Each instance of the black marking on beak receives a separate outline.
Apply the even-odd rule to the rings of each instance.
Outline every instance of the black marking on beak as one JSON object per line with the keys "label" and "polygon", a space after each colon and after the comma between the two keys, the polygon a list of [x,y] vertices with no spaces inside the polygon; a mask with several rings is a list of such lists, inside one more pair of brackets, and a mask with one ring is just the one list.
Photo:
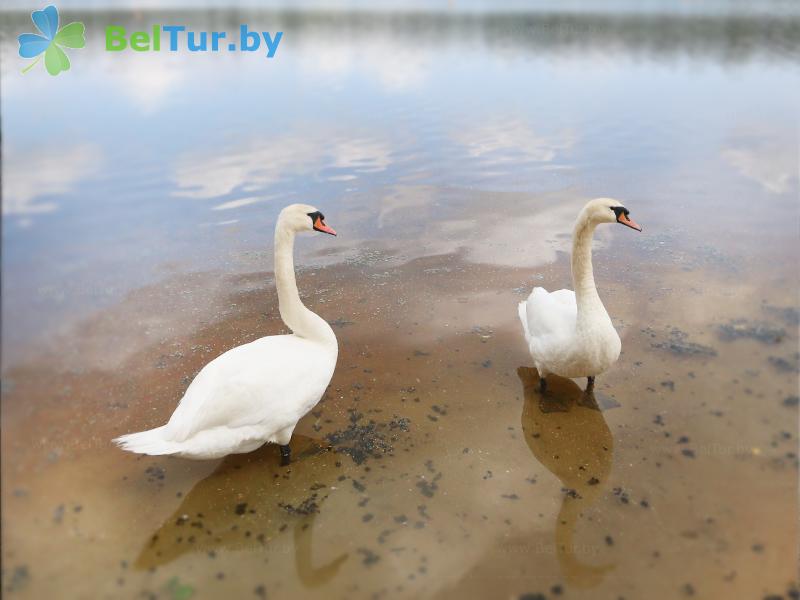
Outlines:
{"label": "black marking on beak", "polygon": [[634,221],[630,219],[629,214],[630,214],[629,210],[622,206],[618,206],[616,207],[610,207],[615,213],[617,222],[633,229],[641,232],[642,228]]}
{"label": "black marking on beak", "polygon": [[619,222],[620,218],[621,214],[622,215],[628,216],[630,211],[623,206],[613,206],[615,207],[610,207],[613,212],[615,213],[617,222]]}

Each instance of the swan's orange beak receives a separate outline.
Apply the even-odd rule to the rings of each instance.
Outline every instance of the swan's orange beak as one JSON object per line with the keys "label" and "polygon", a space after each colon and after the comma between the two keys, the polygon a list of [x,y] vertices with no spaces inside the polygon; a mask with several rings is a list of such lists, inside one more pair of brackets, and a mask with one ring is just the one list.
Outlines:
{"label": "swan's orange beak", "polygon": [[337,235],[336,231],[332,228],[326,225],[321,217],[317,216],[313,226],[314,230],[326,233],[335,236]]}
{"label": "swan's orange beak", "polygon": [[643,228],[631,219],[629,217],[626,213],[621,213],[618,218],[617,221],[622,224],[641,232]]}

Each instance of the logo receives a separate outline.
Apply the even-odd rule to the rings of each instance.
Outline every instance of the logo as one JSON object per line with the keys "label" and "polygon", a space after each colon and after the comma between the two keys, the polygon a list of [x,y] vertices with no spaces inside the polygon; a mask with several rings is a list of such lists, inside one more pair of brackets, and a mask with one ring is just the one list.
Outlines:
{"label": "logo", "polygon": [[217,52],[223,50],[231,52],[256,52],[262,47],[267,58],[274,58],[284,33],[280,31],[274,33],[252,30],[245,24],[239,27],[238,46],[234,37],[229,38],[226,31],[187,31],[187,27],[182,25],[153,25],[151,31],[134,31],[128,37],[125,27],[111,25],[106,27],[106,51],[119,52],[129,48],[136,52],[161,52],[162,33],[165,34],[166,48],[173,53],[184,47],[190,52]]}
{"label": "logo", "polygon": [[36,59],[21,72],[24,74],[31,70],[41,59],[44,54],[45,68],[50,75],[55,76],[64,71],[70,70],[70,61],[62,47],[79,49],[85,47],[85,28],[83,23],[79,22],[69,23],[59,30],[59,15],[55,6],[51,5],[42,10],[32,12],[33,23],[42,35],[28,33],[18,36],[19,46],[19,55],[23,58]]}

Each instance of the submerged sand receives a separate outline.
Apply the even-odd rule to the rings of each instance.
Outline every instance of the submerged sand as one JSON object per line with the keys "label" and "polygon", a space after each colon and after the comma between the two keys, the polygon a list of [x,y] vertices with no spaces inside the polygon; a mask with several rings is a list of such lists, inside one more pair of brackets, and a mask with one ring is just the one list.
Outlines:
{"label": "submerged sand", "polygon": [[558,247],[536,267],[484,263],[465,248],[400,259],[390,248],[362,243],[342,262],[301,268],[297,278],[307,305],[331,322],[341,344],[337,371],[322,402],[300,422],[292,442],[295,460],[288,468],[279,467],[277,447],[267,446],[250,454],[208,462],[125,454],[111,445],[113,436],[162,424],[197,371],[219,352],[261,336],[282,332],[270,272],[182,274],[138,290],[80,323],[71,333],[5,373],[2,412],[3,587],[10,597],[126,597],[484,598],[489,597],[603,598],[748,597],[796,593],[797,543],[797,288],[781,258],[792,238],[777,238],[753,260],[723,236],[704,248],[661,233],[653,219],[641,237],[616,232],[594,253],[599,289],[624,342],[620,362],[597,382],[596,405],[585,401],[580,382],[553,378],[548,396],[540,396],[516,316],[516,305],[536,283],[555,289],[569,284],[568,258]]}

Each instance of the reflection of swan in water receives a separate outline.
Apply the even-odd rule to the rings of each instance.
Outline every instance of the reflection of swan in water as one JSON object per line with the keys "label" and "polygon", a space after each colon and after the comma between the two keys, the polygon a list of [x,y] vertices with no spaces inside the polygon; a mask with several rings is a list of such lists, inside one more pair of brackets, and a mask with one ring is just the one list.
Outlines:
{"label": "reflection of swan in water", "polygon": [[525,439],[534,456],[563,483],[565,490],[555,529],[555,540],[558,558],[565,580],[579,587],[592,587],[600,583],[604,576],[614,565],[595,566],[580,561],[580,554],[586,554],[575,547],[573,537],[581,513],[596,501],[611,471],[613,442],[612,434],[601,413],[595,406],[593,396],[583,391],[569,379],[552,377],[546,395],[539,394],[539,377],[535,369],[520,367],[517,372],[524,386],[524,404],[521,421]]}
{"label": "reflection of swan in water", "polygon": [[328,485],[320,482],[331,476],[333,457],[314,445],[303,444],[298,456],[298,465],[289,475],[275,464],[271,448],[265,448],[247,455],[228,456],[213,473],[196,484],[184,498],[179,507],[150,537],[136,560],[135,567],[143,569],[164,565],[187,553],[201,552],[213,555],[218,550],[246,550],[267,553],[288,551],[290,543],[283,530],[293,526],[295,562],[299,578],[308,587],[318,586],[333,578],[348,554],[342,554],[321,568],[312,567],[312,534],[316,514],[327,495]]}

